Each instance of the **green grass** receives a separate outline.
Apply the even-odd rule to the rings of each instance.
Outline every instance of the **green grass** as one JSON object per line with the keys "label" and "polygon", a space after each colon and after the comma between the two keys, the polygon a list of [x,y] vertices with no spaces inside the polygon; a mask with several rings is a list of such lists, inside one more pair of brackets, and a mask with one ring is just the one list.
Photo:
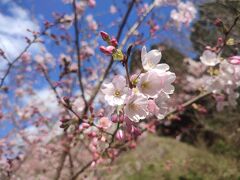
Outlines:
{"label": "green grass", "polygon": [[161,138],[150,135],[144,139],[136,149],[126,153],[119,157],[113,165],[111,172],[107,174],[103,173],[102,179],[106,179],[109,180],[114,179],[125,180],[236,180],[240,179],[240,174],[235,160],[220,155],[212,154],[204,150],[198,149],[194,147],[177,141],[173,139],[167,138]]}

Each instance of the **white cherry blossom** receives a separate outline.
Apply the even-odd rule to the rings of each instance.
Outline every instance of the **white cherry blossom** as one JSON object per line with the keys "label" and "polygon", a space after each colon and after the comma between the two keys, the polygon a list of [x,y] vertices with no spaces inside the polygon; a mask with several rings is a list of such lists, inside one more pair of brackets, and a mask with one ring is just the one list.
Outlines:
{"label": "white cherry blossom", "polygon": [[103,84],[103,88],[102,91],[104,95],[105,93],[105,99],[111,107],[112,106],[123,105],[124,101],[125,100],[128,89],[126,86],[126,79],[122,76],[119,75],[114,77],[112,82],[111,83],[107,83]]}
{"label": "white cherry blossom", "polygon": [[152,50],[148,52],[147,53],[146,46],[143,46],[141,54],[142,65],[144,69],[145,70],[147,71],[153,69],[159,69],[161,71],[165,71],[169,70],[169,66],[168,65],[164,63],[162,64],[157,64],[160,62],[162,55],[160,51],[158,50]]}
{"label": "white cherry blossom", "polygon": [[146,97],[140,94],[131,94],[126,100],[126,104],[124,108],[124,111],[127,117],[131,120],[135,122],[139,122],[142,119],[146,118],[149,113],[148,110],[148,101]]}
{"label": "white cherry blossom", "polygon": [[218,57],[218,55],[216,53],[209,50],[205,50],[200,58],[201,62],[207,66],[214,66],[218,64],[219,62],[220,64],[220,57]]}

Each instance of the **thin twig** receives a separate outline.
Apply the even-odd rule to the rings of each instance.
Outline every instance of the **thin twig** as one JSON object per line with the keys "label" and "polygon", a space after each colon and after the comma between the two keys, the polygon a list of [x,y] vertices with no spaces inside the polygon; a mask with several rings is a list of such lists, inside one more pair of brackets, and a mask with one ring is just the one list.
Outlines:
{"label": "thin twig", "polygon": [[128,40],[137,29],[140,26],[147,16],[154,8],[156,4],[154,0],[152,3],[153,4],[151,4],[140,18],[139,20],[135,22],[135,23],[130,29],[127,33],[125,37],[124,35],[124,39],[122,41],[121,46],[120,44],[120,49],[125,45]]}
{"label": "thin twig", "polygon": [[22,56],[31,46],[34,42],[35,43],[38,37],[36,36],[34,36],[34,39],[30,42],[28,44],[20,54],[11,62],[9,60],[8,67],[5,74],[4,75],[1,79],[0,85],[0,89],[2,87],[6,78],[10,72],[13,66]]}

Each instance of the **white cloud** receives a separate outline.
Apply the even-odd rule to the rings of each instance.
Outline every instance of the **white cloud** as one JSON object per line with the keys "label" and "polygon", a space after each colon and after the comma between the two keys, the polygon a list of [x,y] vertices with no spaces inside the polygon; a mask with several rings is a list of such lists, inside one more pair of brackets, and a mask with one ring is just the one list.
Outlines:
{"label": "white cloud", "polygon": [[32,106],[37,107],[40,112],[41,113],[48,117],[50,117],[56,115],[60,112],[61,108],[58,104],[58,102],[52,90],[48,88],[45,88],[41,89],[36,89],[34,95],[30,96],[29,95],[24,97],[23,100],[23,104],[30,106]]}
{"label": "white cloud", "polygon": [[[6,11],[2,12],[0,12],[0,47],[5,53],[8,58],[13,59],[17,57],[26,46],[27,44],[25,40],[25,37],[31,37],[31,33],[30,33],[26,30],[28,29],[36,31],[40,30],[38,24],[33,21],[28,11],[15,3],[7,0],[5,0],[0,2],[0,4],[4,5],[4,8],[6,5]],[[36,51],[37,47],[37,46],[31,48],[31,51]]]}

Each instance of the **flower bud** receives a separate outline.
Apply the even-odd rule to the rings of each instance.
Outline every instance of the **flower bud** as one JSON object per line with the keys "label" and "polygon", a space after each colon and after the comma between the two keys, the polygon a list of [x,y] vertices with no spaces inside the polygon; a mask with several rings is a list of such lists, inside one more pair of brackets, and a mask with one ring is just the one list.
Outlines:
{"label": "flower bud", "polygon": [[119,46],[118,45],[118,42],[116,38],[112,38],[110,42],[111,45],[115,47]]}
{"label": "flower bud", "polygon": [[123,123],[125,119],[125,117],[122,113],[119,118],[119,123]]}
{"label": "flower bud", "polygon": [[114,46],[110,46],[104,47],[106,46],[100,46],[100,51],[107,55],[112,55],[115,50],[115,47]]}
{"label": "flower bud", "polygon": [[69,121],[71,119],[61,119],[60,121],[63,123],[65,123]]}
{"label": "flower bud", "polygon": [[141,130],[138,128],[134,126],[132,126],[131,133],[136,136],[142,135],[141,134]]}
{"label": "flower bud", "polygon": [[117,114],[113,114],[111,117],[111,121],[114,123],[117,123],[118,122],[118,118]]}
{"label": "flower bud", "polygon": [[120,141],[124,140],[124,134],[123,129],[122,131],[121,129],[117,131],[116,135],[116,139]]}
{"label": "flower bud", "polygon": [[233,57],[229,57],[228,60],[229,63],[235,65],[240,65],[240,56],[231,56]]}
{"label": "flower bud", "polygon": [[218,18],[214,21],[214,25],[218,27],[221,27],[223,24],[222,20],[219,18]]}
{"label": "flower bud", "polygon": [[86,129],[90,127],[91,126],[87,123],[83,123],[81,124],[82,128]]}
{"label": "flower bud", "polygon": [[109,34],[103,31],[101,31],[100,34],[103,40],[105,41],[109,41],[110,39],[110,38]]}
{"label": "flower bud", "polygon": [[67,104],[71,103],[70,102],[70,98],[66,96],[64,97],[63,98],[64,102]]}

